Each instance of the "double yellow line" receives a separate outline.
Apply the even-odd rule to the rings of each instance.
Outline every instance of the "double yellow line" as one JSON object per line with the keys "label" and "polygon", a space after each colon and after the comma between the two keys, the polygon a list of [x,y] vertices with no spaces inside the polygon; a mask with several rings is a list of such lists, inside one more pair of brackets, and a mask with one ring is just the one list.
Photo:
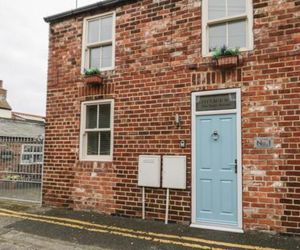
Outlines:
{"label": "double yellow line", "polygon": [[167,234],[161,234],[159,233],[142,231],[119,227],[97,224],[85,221],[74,219],[57,217],[51,216],[41,215],[12,211],[14,210],[2,209],[0,207],[0,216],[11,217],[28,220],[35,221],[67,227],[82,230],[84,230],[92,232],[103,233],[137,239],[155,242],[165,244],[170,244],[185,247],[197,249],[205,249],[219,250],[231,248],[243,249],[256,250],[278,250],[280,249],[262,247],[250,245],[237,244],[233,243],[215,241],[192,237]]}

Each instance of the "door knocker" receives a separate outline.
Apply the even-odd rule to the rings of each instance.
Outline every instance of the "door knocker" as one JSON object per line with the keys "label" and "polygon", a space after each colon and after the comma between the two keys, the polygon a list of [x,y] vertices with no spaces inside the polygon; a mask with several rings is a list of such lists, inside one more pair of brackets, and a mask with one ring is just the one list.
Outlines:
{"label": "door knocker", "polygon": [[216,130],[212,133],[211,138],[215,141],[217,141],[219,138],[220,137],[217,130]]}

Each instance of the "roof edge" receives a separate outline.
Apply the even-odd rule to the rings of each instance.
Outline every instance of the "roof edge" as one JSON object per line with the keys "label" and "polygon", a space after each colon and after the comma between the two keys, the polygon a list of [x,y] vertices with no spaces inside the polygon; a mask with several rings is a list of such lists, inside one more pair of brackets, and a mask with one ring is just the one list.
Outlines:
{"label": "roof edge", "polygon": [[16,115],[19,115],[30,116],[38,118],[45,119],[45,116],[38,115],[26,113],[21,112],[17,112],[13,111],[12,113]]}
{"label": "roof edge", "polygon": [[44,21],[48,23],[54,22],[64,18],[73,16],[74,15],[79,14],[96,9],[103,7],[107,7],[111,6],[128,1],[129,0],[105,0],[107,1],[103,1],[92,4],[78,8],[53,15],[46,17],[44,17]]}
{"label": "roof edge", "polygon": [[45,126],[45,122],[33,120],[22,120],[14,119],[10,118],[0,117],[0,121],[5,121],[7,123],[12,123],[27,124],[42,126],[42,127]]}

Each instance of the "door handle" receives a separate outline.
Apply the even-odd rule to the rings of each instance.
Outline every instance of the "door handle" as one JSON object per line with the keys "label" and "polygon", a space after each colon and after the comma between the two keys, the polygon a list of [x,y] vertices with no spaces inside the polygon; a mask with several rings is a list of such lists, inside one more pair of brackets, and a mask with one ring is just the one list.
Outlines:
{"label": "door handle", "polygon": [[234,167],[234,172],[237,173],[237,169],[238,165],[237,163],[237,159],[235,159],[234,163],[230,163],[229,165]]}
{"label": "door handle", "polygon": [[237,175],[237,159],[235,159],[235,172]]}

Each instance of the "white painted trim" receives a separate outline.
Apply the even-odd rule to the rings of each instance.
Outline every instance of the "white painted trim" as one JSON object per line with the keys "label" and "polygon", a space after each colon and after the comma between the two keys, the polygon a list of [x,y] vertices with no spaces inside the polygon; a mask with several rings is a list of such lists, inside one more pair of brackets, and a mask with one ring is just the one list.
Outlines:
{"label": "white painted trim", "polygon": [[[192,145],[192,225],[198,225],[198,227],[206,228],[211,227],[211,229],[218,228],[217,230],[221,230],[221,228],[230,228],[230,231],[242,231],[243,225],[243,221],[242,214],[243,216],[242,197],[242,152],[241,129],[241,92],[240,88],[233,88],[235,89],[230,89],[214,90],[198,92],[193,92],[191,96],[192,100],[191,110],[192,118],[192,139],[191,137]],[[237,124],[237,162],[238,166],[237,181],[237,203],[238,209],[237,214],[238,218],[238,223],[237,227],[231,227],[227,225],[225,226],[220,224],[212,225],[205,224],[201,223],[200,226],[196,221],[196,198],[197,200],[196,191],[196,129],[196,116],[200,115],[217,114],[224,114],[224,111],[220,112],[214,111],[213,113],[203,112],[196,112],[196,97],[199,96],[215,95],[220,94],[225,94],[228,93],[236,93],[236,110],[228,110],[228,113],[236,114],[237,118],[236,120]]]}
{"label": "white painted trim", "polygon": [[204,111],[197,111],[196,110],[195,115],[212,115],[219,114],[217,115],[222,114],[229,114],[236,113],[236,109],[232,109],[230,110],[220,110]]}
{"label": "white painted trim", "polygon": [[208,31],[208,27],[207,23],[208,17],[208,2],[207,0],[203,0],[202,3],[202,37],[202,56],[204,56],[208,55],[208,35],[207,37]]}
{"label": "white painted trim", "polygon": [[221,227],[217,225],[218,226],[214,225],[204,225],[194,224],[190,224],[190,227],[197,228],[213,230],[229,232],[240,233],[244,233],[244,230],[242,229],[237,228],[233,227],[225,226],[221,226]]}
{"label": "white painted trim", "polygon": [[247,19],[247,14],[245,11],[245,13],[238,15],[222,18],[215,19],[211,20],[207,20],[207,24],[209,25],[220,24],[227,22],[237,21],[239,20],[243,20]]}
{"label": "white painted trim", "polygon": [[191,140],[192,144],[192,183],[191,188],[193,189],[191,190],[192,196],[192,223],[193,225],[196,221],[196,180],[197,182],[196,173],[196,117],[195,113],[196,107],[196,96],[197,92],[193,92],[191,96],[191,100],[192,106],[191,104],[192,123],[192,131],[191,136],[192,136]]}
{"label": "white painted trim", "polygon": [[253,50],[254,48],[254,42],[253,25],[254,20],[253,5],[253,0],[245,0],[249,3],[246,5],[248,18],[247,17],[248,25],[248,40],[247,38],[248,44],[248,50]]}
{"label": "white painted trim", "polygon": [[213,55],[209,52],[209,45],[208,26],[213,24],[217,24],[229,22],[237,20],[246,20],[247,24],[246,39],[246,44],[247,44],[246,48],[240,48],[240,51],[249,51],[254,49],[253,27],[253,0],[246,0],[246,12],[240,15],[226,17],[224,18],[220,18],[212,20],[208,20],[208,1],[210,0],[202,0],[202,56],[204,57],[208,57]]}
{"label": "white painted trim", "polygon": [[238,88],[236,89],[221,89],[205,91],[197,92],[193,92],[192,94],[196,96],[206,96],[222,94],[235,93],[237,93],[237,90],[241,90]]}
{"label": "white painted trim", "polygon": [[87,52],[86,54],[86,49],[88,48],[87,44],[88,28],[88,21],[89,21],[103,17],[112,15],[112,28],[113,26],[112,35],[112,40],[94,43],[89,45],[89,47],[98,45],[111,44],[112,46],[112,66],[110,67],[100,68],[100,71],[105,71],[114,70],[115,68],[115,48],[116,20],[116,13],[117,12],[113,11],[112,12],[108,12],[84,18],[83,23],[82,44],[81,68],[81,73],[84,74],[84,69],[87,68],[87,62],[89,61],[88,54]]}
{"label": "white painted trim", "polygon": [[[114,100],[112,99],[105,99],[103,100],[99,100],[82,102],[81,105],[81,114],[80,131],[80,135],[79,156],[79,160],[82,161],[97,161],[110,162],[113,160],[113,156],[114,130]],[[104,104],[108,102],[111,106],[110,123],[111,124],[110,129],[105,129],[105,131],[111,131],[110,151],[110,155],[108,156],[98,155],[100,156],[90,156],[86,155],[85,140],[84,135],[86,131],[85,127],[86,117],[86,107],[87,105],[96,104]],[[101,131],[101,129],[99,129],[95,131]]]}
{"label": "white painted trim", "polygon": [[243,183],[242,176],[243,178],[242,171],[243,171],[242,164],[242,125],[241,116],[242,118],[241,109],[241,104],[242,106],[241,97],[241,89],[239,88],[234,90],[236,90],[236,95],[237,111],[236,113],[237,117],[236,121],[237,135],[237,162],[238,166],[237,170],[238,170],[237,176],[238,174],[237,182],[238,188],[237,186],[238,196],[238,201],[237,199],[238,205],[238,226],[241,230],[243,227],[243,192],[242,181]]}

